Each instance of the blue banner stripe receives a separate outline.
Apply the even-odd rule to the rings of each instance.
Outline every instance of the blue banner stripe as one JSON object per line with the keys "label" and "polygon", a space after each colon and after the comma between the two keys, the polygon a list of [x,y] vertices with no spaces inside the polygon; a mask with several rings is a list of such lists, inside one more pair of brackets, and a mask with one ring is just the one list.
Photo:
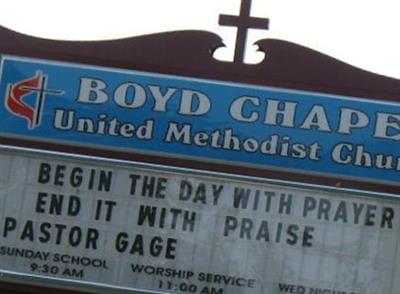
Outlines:
{"label": "blue banner stripe", "polygon": [[364,180],[397,184],[400,171],[400,153],[396,147],[400,138],[400,105],[396,103],[375,101],[363,99],[264,87],[194,79],[164,75],[5,56],[2,60],[0,95],[4,99],[0,109],[3,122],[0,126],[0,133],[7,136],[111,149],[213,161],[314,174],[322,174]]}

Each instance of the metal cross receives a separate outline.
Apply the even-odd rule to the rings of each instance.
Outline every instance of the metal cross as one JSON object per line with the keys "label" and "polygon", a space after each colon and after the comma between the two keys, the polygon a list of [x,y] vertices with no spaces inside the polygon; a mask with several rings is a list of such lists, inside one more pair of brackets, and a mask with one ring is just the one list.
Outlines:
{"label": "metal cross", "polygon": [[269,19],[265,18],[258,18],[250,16],[251,4],[252,0],[242,0],[241,5],[240,12],[240,16],[226,15],[221,14],[219,20],[219,25],[224,26],[230,26],[237,27],[237,33],[235,50],[234,61],[235,63],[239,63],[244,62],[244,54],[246,46],[247,34],[248,29],[269,29]]}

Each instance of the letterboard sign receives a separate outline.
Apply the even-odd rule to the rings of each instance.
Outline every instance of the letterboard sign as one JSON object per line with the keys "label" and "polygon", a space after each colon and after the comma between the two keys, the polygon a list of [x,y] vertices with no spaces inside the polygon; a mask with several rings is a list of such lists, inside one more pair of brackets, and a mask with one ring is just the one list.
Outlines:
{"label": "letterboard sign", "polygon": [[399,250],[400,202],[394,195],[366,193],[294,184],[240,176],[233,176],[111,160],[47,154],[1,147],[0,157],[0,278],[77,287],[82,290],[134,292],[139,291],[180,293],[257,294],[308,293],[397,294],[400,286],[400,254]]}

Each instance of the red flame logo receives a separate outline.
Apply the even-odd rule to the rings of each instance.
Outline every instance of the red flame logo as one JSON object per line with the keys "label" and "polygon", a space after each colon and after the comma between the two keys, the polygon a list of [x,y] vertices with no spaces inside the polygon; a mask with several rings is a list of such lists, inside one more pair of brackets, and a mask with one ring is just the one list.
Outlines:
{"label": "red flame logo", "polygon": [[[33,129],[39,126],[41,122],[41,116],[44,104],[45,96],[46,94],[61,95],[64,93],[63,91],[46,89],[47,80],[47,76],[41,73],[43,72],[37,71],[35,75],[32,77],[14,84],[9,84],[9,86],[5,102],[7,108],[10,113],[25,118],[28,122],[28,128]],[[36,93],[36,98],[34,106],[29,105],[25,100],[31,93]]]}

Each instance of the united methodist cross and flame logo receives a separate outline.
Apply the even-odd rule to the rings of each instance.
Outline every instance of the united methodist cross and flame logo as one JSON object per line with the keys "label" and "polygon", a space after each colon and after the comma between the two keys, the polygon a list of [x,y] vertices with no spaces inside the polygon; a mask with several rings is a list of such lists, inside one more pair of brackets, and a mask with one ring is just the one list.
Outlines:
{"label": "united methodist cross and flame logo", "polygon": [[[61,90],[47,89],[48,76],[44,74],[40,71],[36,71],[34,76],[24,80],[12,84],[8,84],[8,90],[5,99],[5,105],[8,111],[12,114],[26,119],[28,123],[28,128],[32,130],[39,126],[40,126],[46,95],[63,95],[64,91]],[[30,99],[28,104],[28,96]]]}

